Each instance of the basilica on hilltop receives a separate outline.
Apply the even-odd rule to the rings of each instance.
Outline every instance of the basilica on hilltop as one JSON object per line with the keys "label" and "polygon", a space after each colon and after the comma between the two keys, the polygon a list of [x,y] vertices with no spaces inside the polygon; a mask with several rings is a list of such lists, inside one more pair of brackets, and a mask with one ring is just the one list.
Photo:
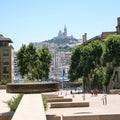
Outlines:
{"label": "basilica on hilltop", "polygon": [[71,38],[72,40],[73,36],[74,35],[68,36],[67,35],[67,28],[65,23],[64,30],[63,32],[60,30],[59,29],[58,36],[53,38],[58,38],[56,39],[61,38],[59,39],[64,38],[62,39],[67,38]]}

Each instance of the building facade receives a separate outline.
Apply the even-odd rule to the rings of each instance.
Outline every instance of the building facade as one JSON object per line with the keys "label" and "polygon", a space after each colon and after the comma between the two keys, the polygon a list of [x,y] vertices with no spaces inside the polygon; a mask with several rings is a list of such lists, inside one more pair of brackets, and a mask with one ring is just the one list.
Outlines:
{"label": "building facade", "polygon": [[11,47],[10,43],[13,43],[11,39],[9,38],[4,37],[1,33],[0,35],[0,81],[4,80],[8,80],[8,82],[12,82],[14,79],[14,50],[12,46]]}

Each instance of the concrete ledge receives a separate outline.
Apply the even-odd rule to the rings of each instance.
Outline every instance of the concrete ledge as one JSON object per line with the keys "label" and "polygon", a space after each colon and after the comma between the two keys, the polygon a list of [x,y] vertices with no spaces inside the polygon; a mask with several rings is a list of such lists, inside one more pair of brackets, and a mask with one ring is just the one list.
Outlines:
{"label": "concrete ledge", "polygon": [[120,115],[116,114],[117,115],[113,114],[115,115],[109,114],[111,115],[92,115],[78,116],[62,116],[62,120],[120,120]]}
{"label": "concrete ledge", "polygon": [[87,115],[85,116],[76,116],[72,115],[74,116],[62,116],[62,120],[99,120],[99,116],[96,115],[92,116]]}
{"label": "concrete ledge", "polygon": [[120,89],[114,89],[109,91],[111,92],[109,93],[114,94],[120,94]]}
{"label": "concrete ledge", "polygon": [[22,99],[16,111],[15,112],[14,116],[13,116],[12,120],[46,120],[46,117],[43,105],[41,94],[25,94]]}
{"label": "concrete ledge", "polygon": [[72,102],[72,98],[50,98],[49,97],[48,102]]}
{"label": "concrete ledge", "polygon": [[46,98],[65,98],[63,96],[59,96],[54,94],[42,94],[48,97]]}
{"label": "concrete ledge", "polygon": [[120,114],[115,114],[117,115],[113,114],[109,114],[111,115],[99,115],[99,120],[120,120]]}
{"label": "concrete ledge", "polygon": [[61,120],[61,117],[60,116],[52,115],[46,115],[47,120]]}
{"label": "concrete ledge", "polygon": [[62,108],[75,107],[89,107],[89,102],[65,102],[63,103],[51,103],[51,108]]}
{"label": "concrete ledge", "polygon": [[51,97],[54,98],[65,98],[62,96],[58,96],[56,97]]}
{"label": "concrete ledge", "polygon": [[23,94],[28,93],[36,93],[49,92],[58,91],[59,89],[59,83],[51,83],[47,82],[49,83],[21,83],[23,84],[19,83],[11,83],[7,84],[6,89],[7,93],[25,93]]}

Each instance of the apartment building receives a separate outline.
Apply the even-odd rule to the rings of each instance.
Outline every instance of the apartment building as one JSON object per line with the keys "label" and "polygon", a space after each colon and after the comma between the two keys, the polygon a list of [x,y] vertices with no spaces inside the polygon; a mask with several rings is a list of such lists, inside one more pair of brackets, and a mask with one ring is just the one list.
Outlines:
{"label": "apartment building", "polygon": [[11,39],[9,38],[4,37],[1,33],[0,36],[0,81],[3,80],[8,80],[8,82],[12,82],[14,79],[14,50],[11,44],[12,43],[13,43]]}

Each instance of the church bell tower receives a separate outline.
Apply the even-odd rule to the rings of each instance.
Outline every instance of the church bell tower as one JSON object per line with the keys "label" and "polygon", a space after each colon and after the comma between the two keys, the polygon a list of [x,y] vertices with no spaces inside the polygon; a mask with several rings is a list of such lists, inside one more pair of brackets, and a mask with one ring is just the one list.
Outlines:
{"label": "church bell tower", "polygon": [[64,35],[67,36],[67,30],[66,25],[65,23],[64,31]]}

